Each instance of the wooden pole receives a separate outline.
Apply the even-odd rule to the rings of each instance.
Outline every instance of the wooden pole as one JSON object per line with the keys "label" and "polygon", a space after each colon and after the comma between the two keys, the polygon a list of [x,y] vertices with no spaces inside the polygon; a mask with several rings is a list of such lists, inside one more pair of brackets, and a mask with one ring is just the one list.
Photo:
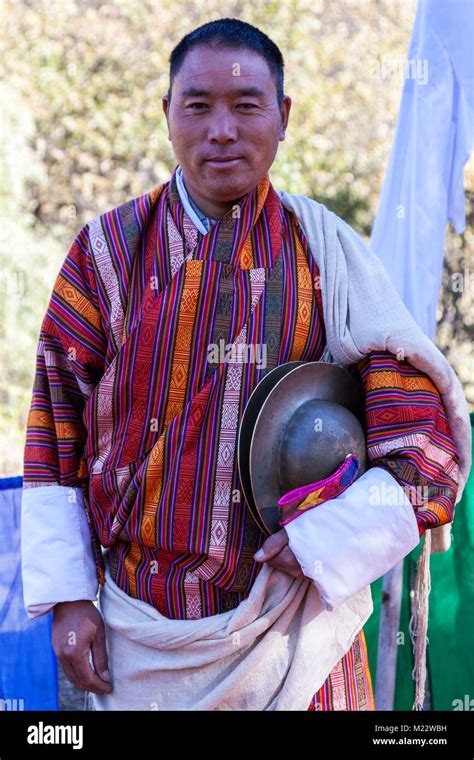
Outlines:
{"label": "wooden pole", "polygon": [[397,636],[399,631],[403,576],[403,559],[397,565],[384,575],[382,587],[381,613],[379,630],[375,698],[375,710],[394,711],[394,704],[398,643]]}

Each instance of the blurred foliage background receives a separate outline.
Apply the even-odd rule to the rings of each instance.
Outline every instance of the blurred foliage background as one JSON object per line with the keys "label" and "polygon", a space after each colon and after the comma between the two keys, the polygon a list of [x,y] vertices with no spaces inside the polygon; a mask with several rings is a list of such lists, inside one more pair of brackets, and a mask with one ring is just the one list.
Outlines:
{"label": "blurred foliage background", "polygon": [[[393,137],[403,82],[403,69],[415,14],[416,0],[268,0],[264,1],[226,0],[116,0],[107,3],[94,0],[5,0],[1,3],[0,62],[0,102],[2,111],[0,203],[2,223],[0,245],[2,279],[0,356],[3,370],[0,380],[0,415],[1,476],[22,474],[24,434],[31,394],[37,340],[41,322],[57,272],[77,231],[93,217],[167,180],[175,164],[160,101],[168,86],[168,56],[181,37],[198,25],[217,18],[236,17],[258,26],[278,44],[285,58],[285,92],[293,98],[289,129],[270,173],[274,187],[308,195],[322,201],[367,237],[370,232]],[[465,173],[468,228],[462,237],[447,233],[445,279],[440,299],[437,342],[462,379],[470,406],[474,409],[471,351],[474,327],[469,288],[459,293],[451,285],[454,272],[474,272],[473,233],[474,209],[474,171],[472,160]],[[393,62],[393,74],[381,73],[380,61]]]}

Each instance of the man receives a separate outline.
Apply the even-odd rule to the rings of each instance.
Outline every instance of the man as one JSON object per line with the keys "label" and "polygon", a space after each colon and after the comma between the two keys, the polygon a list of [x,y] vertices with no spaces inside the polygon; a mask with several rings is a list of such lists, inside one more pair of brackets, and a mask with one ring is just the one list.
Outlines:
{"label": "man", "polygon": [[[304,581],[296,534],[291,549],[286,527],[266,540],[241,496],[236,457],[236,433],[246,401],[265,371],[289,360],[319,361],[325,349],[325,316],[317,283],[318,270],[297,217],[284,208],[267,175],[288,126],[291,98],[283,94],[283,58],[274,43],[256,28],[235,19],[224,19],[201,26],[182,39],[170,57],[170,88],[162,104],[177,163],[169,182],[87,224],[77,236],[59,274],[41,330],[25,451],[23,510],[23,573],[26,607],[31,617],[54,608],[53,645],[70,682],[99,696],[113,693],[115,672],[108,673],[108,650],[102,617],[94,605],[99,581],[103,590],[106,566],[116,588],[171,620],[197,621],[234,610],[249,597],[264,563],[294,579]],[[388,352],[372,352],[352,368],[366,389],[368,457],[401,489],[408,485],[429,487],[429,502],[424,508],[402,501],[419,533],[452,520],[457,488],[457,453],[439,394],[427,376]],[[306,709],[372,710],[374,703],[364,635],[361,627],[325,679],[316,684]],[[266,346],[266,363],[216,361],[211,348],[222,345]],[[347,597],[358,590],[347,566]],[[400,539],[400,559],[409,551]],[[310,518],[304,513],[293,524]]]}

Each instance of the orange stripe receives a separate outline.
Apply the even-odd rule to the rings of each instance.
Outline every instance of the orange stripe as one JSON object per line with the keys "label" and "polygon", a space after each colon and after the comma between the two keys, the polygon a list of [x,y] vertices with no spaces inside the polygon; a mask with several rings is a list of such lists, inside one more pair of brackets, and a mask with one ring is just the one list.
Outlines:
{"label": "orange stripe", "polygon": [[293,361],[299,359],[302,354],[308,338],[311,322],[313,303],[313,286],[310,269],[305,256],[302,243],[298,234],[295,234],[297,261],[297,314],[295,324],[293,345],[291,353],[289,357],[289,361]]}
{"label": "orange stripe", "polygon": [[439,395],[436,387],[430,379],[426,377],[410,377],[404,376],[397,372],[393,371],[371,371],[366,381],[367,385],[367,390],[373,390],[381,388],[385,388],[396,389],[400,388],[412,392],[418,390],[427,390]]}
{"label": "orange stripe", "polygon": [[101,328],[99,312],[86,297],[81,294],[71,283],[60,274],[56,280],[54,288],[55,293],[68,303],[68,304],[74,311],[82,316],[92,325],[98,329]]}
{"label": "orange stripe", "polygon": [[136,570],[142,557],[139,545],[134,542],[130,542],[130,550],[124,562],[128,578],[130,589],[130,595],[133,597],[137,597],[137,591]]}
{"label": "orange stripe", "polygon": [[192,337],[192,333],[195,322],[203,261],[190,259],[185,263],[186,269],[184,286],[180,306],[176,338],[173,355],[168,400],[165,417],[165,427],[167,427],[174,418],[183,408],[186,389],[188,372],[188,366],[191,354],[190,348]]}

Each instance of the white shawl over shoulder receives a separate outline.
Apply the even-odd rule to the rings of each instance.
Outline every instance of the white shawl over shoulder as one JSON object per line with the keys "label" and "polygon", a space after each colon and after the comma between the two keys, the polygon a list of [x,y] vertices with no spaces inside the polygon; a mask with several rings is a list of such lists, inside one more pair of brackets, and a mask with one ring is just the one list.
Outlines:
{"label": "white shawl over shoulder", "polygon": [[355,363],[372,351],[386,351],[406,360],[429,376],[440,393],[454,440],[458,449],[460,477],[457,503],[460,499],[472,464],[471,428],[468,408],[463,389],[452,367],[441,352],[416,323],[393,286],[386,270],[376,254],[367,247],[360,236],[346,223],[322,204],[304,196],[277,191],[284,206],[295,213],[306,237],[310,249],[319,268],[328,353],[322,358],[346,365]]}

